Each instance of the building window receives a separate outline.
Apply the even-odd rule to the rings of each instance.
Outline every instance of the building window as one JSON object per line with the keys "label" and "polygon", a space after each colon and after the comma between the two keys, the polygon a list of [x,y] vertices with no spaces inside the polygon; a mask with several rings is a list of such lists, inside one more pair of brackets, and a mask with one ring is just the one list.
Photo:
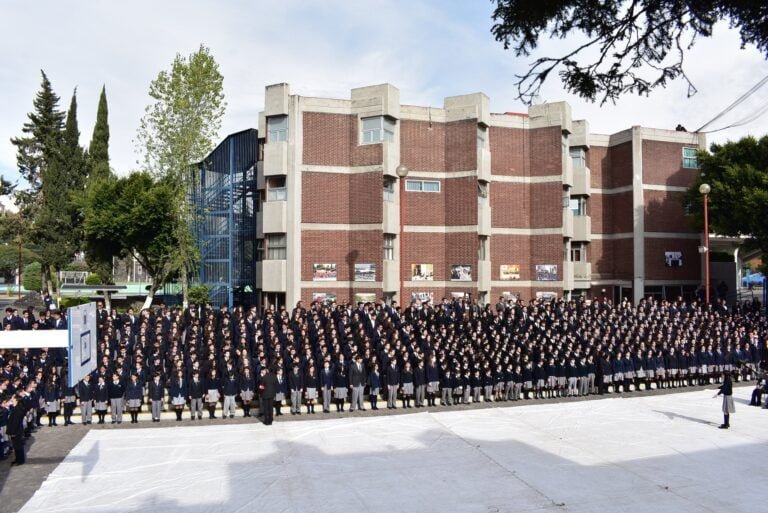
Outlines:
{"label": "building window", "polygon": [[267,201],[287,201],[286,176],[273,176],[267,178]]}
{"label": "building window", "polygon": [[406,180],[406,191],[413,192],[433,192],[440,193],[440,182],[433,180]]}
{"label": "building window", "polygon": [[385,178],[383,184],[383,201],[394,202],[395,200],[395,182],[393,179]]}
{"label": "building window", "polygon": [[489,190],[489,186],[487,182],[486,182],[480,181],[482,182],[478,182],[478,199],[481,200],[486,200],[488,197]]}
{"label": "building window", "polygon": [[256,244],[256,248],[255,257],[256,261],[262,261],[264,258],[264,240],[262,239],[257,239]]}
{"label": "building window", "polygon": [[692,148],[684,147],[682,151],[683,151],[683,168],[694,169],[698,169],[698,165],[697,148]]}
{"label": "building window", "polygon": [[585,152],[584,148],[578,147],[576,148],[570,148],[570,156],[572,160],[574,168],[586,168],[586,159]]}
{"label": "building window", "polygon": [[587,202],[585,197],[578,197],[574,198],[572,197],[569,201],[569,207],[572,212],[574,216],[587,216],[586,210]]}
{"label": "building window", "polygon": [[394,260],[394,246],[395,236],[390,234],[385,234],[383,241],[383,260]]}
{"label": "building window", "polygon": [[586,247],[586,243],[582,242],[572,242],[570,252],[570,260],[574,262],[587,262]]}
{"label": "building window", "polygon": [[395,120],[385,116],[375,116],[377,117],[361,118],[361,125],[362,129],[361,140],[362,144],[368,144],[384,142],[391,142],[394,140]]}
{"label": "building window", "polygon": [[287,243],[286,234],[266,234],[266,260],[285,260],[287,257]]}
{"label": "building window", "polygon": [[288,118],[285,114],[281,116],[273,116],[267,118],[267,143],[272,142],[287,141],[288,137]]}
{"label": "building window", "polygon": [[478,259],[481,261],[488,260],[489,250],[488,246],[489,244],[489,240],[487,236],[479,236]]}
{"label": "building window", "polygon": [[486,127],[478,124],[477,133],[477,146],[478,150],[486,149],[488,131]]}

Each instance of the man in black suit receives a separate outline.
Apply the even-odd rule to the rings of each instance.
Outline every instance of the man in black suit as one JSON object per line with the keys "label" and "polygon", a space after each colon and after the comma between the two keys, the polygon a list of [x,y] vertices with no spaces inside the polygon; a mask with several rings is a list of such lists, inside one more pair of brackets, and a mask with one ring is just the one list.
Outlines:
{"label": "man in black suit", "polygon": [[274,400],[277,392],[278,384],[276,376],[272,373],[271,369],[267,368],[266,373],[261,378],[259,384],[259,388],[261,396],[263,402],[264,422],[265,425],[271,425],[273,421],[274,405]]}
{"label": "man in black suit", "polygon": [[23,422],[27,412],[20,397],[15,395],[11,398],[10,405],[12,409],[8,418],[7,433],[10,436],[15,455],[15,459],[11,465],[21,465],[25,463],[25,436]]}
{"label": "man in black suit", "polygon": [[364,390],[367,380],[367,375],[363,360],[361,355],[356,355],[354,364],[349,367],[349,375],[352,399],[350,408],[350,412],[354,412],[356,408],[362,411],[366,411],[363,405]]}

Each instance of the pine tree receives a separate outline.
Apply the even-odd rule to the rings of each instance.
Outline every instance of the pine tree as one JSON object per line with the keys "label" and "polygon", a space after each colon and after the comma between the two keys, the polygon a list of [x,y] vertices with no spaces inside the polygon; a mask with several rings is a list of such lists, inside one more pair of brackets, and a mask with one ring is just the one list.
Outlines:
{"label": "pine tree", "polygon": [[12,144],[17,147],[17,164],[21,176],[30,186],[25,190],[17,190],[15,196],[16,202],[24,219],[31,222],[35,219],[41,203],[41,197],[43,175],[50,166],[53,160],[57,158],[61,145],[64,113],[58,109],[60,99],[54,92],[50,82],[44,71],[41,70],[42,80],[40,89],[33,102],[34,111],[28,114],[29,121],[25,123],[22,129],[24,136],[11,139]]}
{"label": "pine tree", "polygon": [[103,87],[100,96],[98,105],[97,116],[90,145],[88,151],[88,182],[91,184],[99,180],[111,178],[111,173],[109,165],[109,141],[108,108],[105,87]]}

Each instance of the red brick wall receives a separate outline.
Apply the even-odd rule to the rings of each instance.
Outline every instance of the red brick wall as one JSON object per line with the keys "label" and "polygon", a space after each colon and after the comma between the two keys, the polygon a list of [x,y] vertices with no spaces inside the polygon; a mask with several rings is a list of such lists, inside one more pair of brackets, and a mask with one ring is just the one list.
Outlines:
{"label": "red brick wall", "polygon": [[383,178],[381,173],[362,173],[358,174],[322,173],[309,172],[302,174],[302,222],[313,223],[332,223],[355,224],[380,223],[382,219],[383,185]]}
{"label": "red brick wall", "polygon": [[[701,276],[701,263],[698,251],[699,241],[695,239],[673,239],[645,238],[645,264],[646,280],[666,280],[672,282],[680,280],[699,280]],[[664,253],[668,251],[682,251],[683,266],[679,268],[670,268],[665,266]]]}
{"label": "red brick wall", "polygon": [[418,171],[445,171],[445,123],[432,123],[430,128],[430,122],[410,120],[400,120],[400,140],[401,162],[411,170]]}
{"label": "red brick wall", "polygon": [[545,265],[554,264],[558,266],[558,280],[562,280],[562,268],[564,253],[563,254],[564,246],[562,235],[538,235],[530,237],[531,241],[531,262],[530,271],[532,278],[530,279],[535,279],[535,265]]}
{"label": "red brick wall", "polygon": [[560,127],[545,127],[547,128],[530,129],[530,176],[540,176],[561,175],[563,168],[562,139],[562,131]]}
{"label": "red brick wall", "polygon": [[632,185],[632,176],[633,172],[632,161],[632,142],[628,142],[613,146],[608,148],[610,166],[610,179],[606,180],[610,188],[616,188],[624,186]]}
{"label": "red brick wall", "polygon": [[336,294],[336,301],[339,303],[354,302],[354,297],[356,293],[374,293],[377,300],[383,298],[383,293],[382,289],[363,289],[355,287],[347,288],[333,288],[327,287],[323,288],[321,283],[319,286],[310,288],[302,288],[301,293],[301,300],[304,301],[305,305],[309,305],[313,299],[313,294],[315,293]]}
{"label": "red brick wall", "polygon": [[695,232],[691,228],[685,215],[682,203],[684,193],[663,191],[644,190],[645,214],[645,231],[650,232]]}
{"label": "red brick wall", "polygon": [[492,210],[492,227],[515,228],[526,228],[529,226],[530,204],[530,192],[529,185],[520,183],[497,182],[493,182],[490,187],[490,203]]}
{"label": "red brick wall", "polygon": [[[477,225],[478,197],[478,191],[477,180],[473,177],[455,178],[444,180],[442,185],[445,202],[445,224],[448,226],[458,226]],[[423,195],[427,193],[419,193]]]}
{"label": "red brick wall", "polygon": [[542,228],[561,227],[563,210],[562,206],[563,196],[563,188],[561,183],[552,182],[554,183],[535,183],[527,185],[530,192],[530,209],[529,211],[531,228]]}
{"label": "red brick wall", "polygon": [[684,147],[697,147],[693,145],[688,145],[666,142],[643,140],[642,145],[643,171],[643,182],[647,184],[677,186],[688,187],[694,182],[699,171],[695,169],[683,169],[682,164],[682,153]]}
{"label": "red brick wall", "polygon": [[478,125],[476,119],[470,119],[446,123],[445,130],[445,165],[446,171],[462,171],[475,170],[477,167],[477,131]]}
{"label": "red brick wall", "polygon": [[[434,272],[433,281],[447,281],[449,278],[448,262],[446,262],[446,238],[445,234],[437,233],[404,233],[404,252],[401,271],[401,279],[405,281],[411,281],[411,264],[432,264]],[[430,282],[424,282],[426,286]]]}
{"label": "red brick wall", "polygon": [[586,154],[587,160],[587,166],[591,172],[591,179],[590,186],[593,188],[602,189],[611,188],[610,177],[611,179],[610,168],[609,153],[607,147],[591,146]]}
{"label": "red brick wall", "polygon": [[442,226],[446,224],[446,182],[452,180],[439,180],[441,183],[441,193],[425,192],[404,192],[405,205],[404,224],[409,225],[415,225]]}
{"label": "red brick wall", "polygon": [[613,241],[614,255],[613,259],[614,265],[614,274],[616,279],[620,279],[629,280],[633,279],[634,273],[634,241],[630,238],[625,239],[618,239]]}
{"label": "red brick wall", "polygon": [[530,135],[529,130],[524,129],[492,127],[489,130],[489,147],[491,151],[491,167],[493,175],[524,176],[529,175]]}

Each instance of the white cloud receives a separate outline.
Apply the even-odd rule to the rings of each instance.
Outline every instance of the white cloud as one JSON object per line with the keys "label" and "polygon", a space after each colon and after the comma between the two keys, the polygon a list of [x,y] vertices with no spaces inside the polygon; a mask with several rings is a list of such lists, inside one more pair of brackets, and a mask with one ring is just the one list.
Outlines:
{"label": "white cloud", "polygon": [[[15,174],[15,149],[8,140],[19,134],[40,83],[39,69],[45,69],[65,108],[74,87],[78,88],[79,118],[84,146],[90,139],[101,84],[106,84],[109,103],[112,165],[122,174],[136,167],[133,138],[148,97],[148,84],[159,71],[168,67],[175,53],[189,54],[201,43],[208,45],[221,66],[229,105],[220,136],[257,125],[257,112],[262,109],[264,85],[287,81],[298,94],[347,98],[351,87],[387,82],[399,86],[403,103],[440,106],[446,96],[482,91],[491,97],[493,111],[525,110],[515,98],[515,75],[529,62],[503,50],[490,33],[491,2],[392,2],[381,0],[358,2],[276,2],[136,1],[129,3],[35,1],[0,3],[0,16],[6,23],[0,35],[0,47],[5,48],[0,67],[0,98],[4,104],[0,127],[0,173]],[[566,100],[571,102],[575,118],[589,118],[593,131],[606,133],[637,125],[671,128],[681,123],[690,129],[697,128],[768,72],[766,61],[755,49],[740,50],[737,36],[723,29],[712,40],[701,40],[687,58],[687,70],[700,92],[688,100],[681,81],[647,98],[625,97],[616,105],[600,107],[566,95],[556,77],[544,86],[543,95],[548,101]],[[764,133],[767,125],[764,119],[744,128],[712,136],[710,140],[738,137],[746,133]],[[745,112],[768,99],[768,87],[743,107]],[[558,44],[545,43],[541,50],[556,49]]]}

